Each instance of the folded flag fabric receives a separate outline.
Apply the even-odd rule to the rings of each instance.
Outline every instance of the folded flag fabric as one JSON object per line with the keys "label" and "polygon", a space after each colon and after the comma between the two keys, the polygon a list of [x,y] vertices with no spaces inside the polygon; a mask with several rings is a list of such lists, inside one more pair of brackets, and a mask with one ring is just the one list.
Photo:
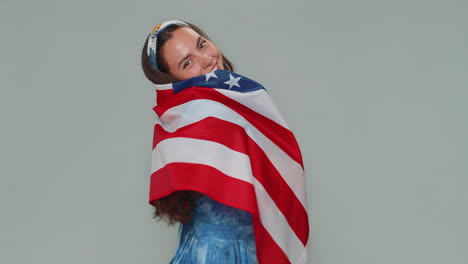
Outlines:
{"label": "folded flag fabric", "polygon": [[259,83],[233,72],[222,70],[217,70],[209,73],[178,82],[160,85],[155,85],[156,95],[156,104],[153,109],[158,116],[154,130],[149,202],[153,201],[179,190],[191,190],[200,192],[224,204],[250,212],[252,216],[258,261],[262,264],[281,263],[306,264],[309,229],[303,163],[299,147],[293,134],[265,89]]}

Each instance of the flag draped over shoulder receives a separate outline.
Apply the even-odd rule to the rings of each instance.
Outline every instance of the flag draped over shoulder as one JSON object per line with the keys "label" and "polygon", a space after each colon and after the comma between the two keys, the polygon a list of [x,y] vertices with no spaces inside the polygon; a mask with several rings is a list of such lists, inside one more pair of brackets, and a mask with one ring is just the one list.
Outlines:
{"label": "flag draped over shoulder", "polygon": [[211,73],[171,84],[155,85],[157,95],[156,105],[153,109],[158,116],[154,129],[150,190],[150,202],[168,195],[177,190],[191,190],[203,193],[217,201],[252,213],[257,255],[260,264],[283,263],[301,264],[306,263],[309,231],[303,164],[299,147],[293,134],[288,128],[280,113],[263,87],[254,81],[238,74],[223,70],[218,70]]}

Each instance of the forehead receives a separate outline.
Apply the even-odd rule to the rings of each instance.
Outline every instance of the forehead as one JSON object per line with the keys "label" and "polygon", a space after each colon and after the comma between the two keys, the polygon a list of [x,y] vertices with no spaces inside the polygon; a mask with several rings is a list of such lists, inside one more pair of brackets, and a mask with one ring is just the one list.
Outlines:
{"label": "forehead", "polygon": [[187,48],[190,46],[196,45],[197,40],[200,35],[192,29],[184,26],[179,28],[172,32],[171,36],[163,46],[163,51],[169,52],[174,48],[182,48],[186,47]]}
{"label": "forehead", "polygon": [[179,28],[172,32],[172,38],[168,39],[161,49],[163,56],[168,64],[178,63],[178,60],[188,55],[192,50],[196,48],[198,37],[199,39],[200,35],[192,29],[184,26]]}
{"label": "forehead", "polygon": [[172,37],[171,39],[175,37],[176,38],[185,38],[183,37],[194,38],[192,37],[198,38],[199,34],[196,32],[191,28],[186,26],[183,26],[178,28],[172,32]]}

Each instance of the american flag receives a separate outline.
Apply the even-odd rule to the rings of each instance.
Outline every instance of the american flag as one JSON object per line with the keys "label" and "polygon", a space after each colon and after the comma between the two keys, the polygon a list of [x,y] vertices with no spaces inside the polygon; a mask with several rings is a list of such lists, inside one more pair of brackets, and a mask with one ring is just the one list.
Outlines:
{"label": "american flag", "polygon": [[277,108],[264,88],[259,83],[238,74],[224,70],[217,70],[208,74],[169,84],[155,85],[156,93],[156,105],[153,109],[158,117],[154,129],[149,202],[179,190],[191,190],[200,192],[224,204],[252,213],[257,255],[260,264],[284,263],[301,264],[306,263],[309,231],[303,163],[299,147],[293,134],[289,129]]}

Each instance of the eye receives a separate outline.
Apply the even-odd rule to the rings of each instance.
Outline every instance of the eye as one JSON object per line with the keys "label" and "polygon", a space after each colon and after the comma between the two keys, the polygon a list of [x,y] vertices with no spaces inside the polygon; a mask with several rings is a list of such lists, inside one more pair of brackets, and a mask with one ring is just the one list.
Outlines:
{"label": "eye", "polygon": [[207,40],[202,40],[200,43],[200,48],[202,48],[206,46],[207,46],[208,42],[207,44]]}
{"label": "eye", "polygon": [[190,65],[191,65],[192,61],[193,60],[187,60],[183,65],[183,67],[184,69]]}

